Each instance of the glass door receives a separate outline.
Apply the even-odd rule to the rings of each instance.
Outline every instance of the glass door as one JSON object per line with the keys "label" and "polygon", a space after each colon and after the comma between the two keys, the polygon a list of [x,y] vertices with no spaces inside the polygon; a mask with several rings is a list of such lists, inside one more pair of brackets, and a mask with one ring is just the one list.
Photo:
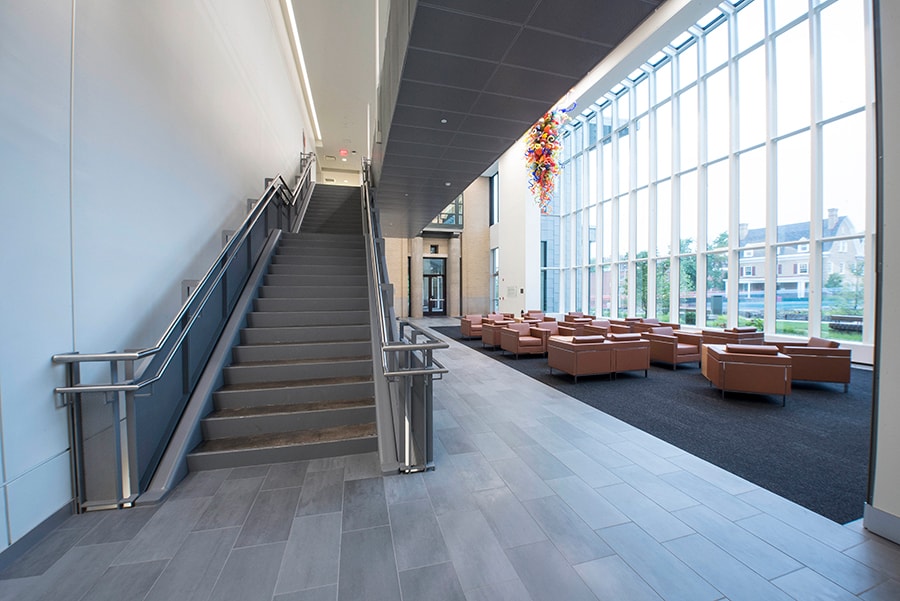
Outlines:
{"label": "glass door", "polygon": [[445,266],[446,260],[442,258],[424,258],[423,281],[423,316],[427,316],[446,315],[445,294]]}

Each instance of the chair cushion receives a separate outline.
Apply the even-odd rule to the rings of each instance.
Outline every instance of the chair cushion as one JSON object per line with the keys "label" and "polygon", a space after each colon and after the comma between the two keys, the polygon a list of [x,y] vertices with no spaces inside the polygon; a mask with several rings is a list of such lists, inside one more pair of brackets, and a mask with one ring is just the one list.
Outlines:
{"label": "chair cushion", "polygon": [[605,339],[605,337],[601,335],[587,335],[583,336],[573,336],[572,342],[577,344],[588,343],[594,343],[603,342]]}
{"label": "chair cushion", "polygon": [[528,336],[523,335],[519,337],[518,342],[520,347],[541,346],[542,344],[542,340],[536,337]]}
{"label": "chair cushion", "polygon": [[758,329],[754,326],[739,326],[730,329],[726,329],[725,331],[736,332],[754,332]]}
{"label": "chair cushion", "polygon": [[663,335],[674,336],[674,329],[669,326],[661,326],[652,328],[651,333],[656,334]]}
{"label": "chair cushion", "polygon": [[678,343],[676,351],[677,355],[685,355],[698,354],[699,350],[698,346],[690,344]]}
{"label": "chair cushion", "polygon": [[608,337],[610,340],[619,341],[642,340],[640,333],[611,333]]}
{"label": "chair cushion", "polygon": [[641,323],[652,324],[656,324],[656,325],[660,324],[660,320],[656,318],[644,318]]}
{"label": "chair cushion", "polygon": [[777,346],[760,345],[736,344],[727,344],[724,351],[729,352],[743,354],[768,355],[779,355],[779,350]]}
{"label": "chair cushion", "polygon": [[811,347],[834,348],[840,347],[838,342],[825,339],[817,337],[810,337],[807,346]]}

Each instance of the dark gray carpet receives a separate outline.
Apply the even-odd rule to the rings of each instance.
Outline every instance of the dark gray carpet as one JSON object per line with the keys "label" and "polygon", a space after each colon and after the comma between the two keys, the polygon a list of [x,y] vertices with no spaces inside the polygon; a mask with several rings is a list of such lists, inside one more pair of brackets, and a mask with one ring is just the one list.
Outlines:
{"label": "dark gray carpet", "polygon": [[[669,366],[653,365],[646,379],[641,372],[620,374],[611,382],[607,376],[580,377],[575,384],[572,377],[556,371],[551,375],[545,357],[514,357],[503,352],[483,349],[480,340],[459,341],[540,381],[773,492],[842,524],[861,518],[867,490],[872,392],[872,371],[853,369],[851,387],[845,394],[842,385],[796,382],[784,408],[780,396],[727,393],[723,399],[720,391],[710,387],[696,364],[688,364],[673,372]],[[435,327],[439,333],[460,340],[459,327]]]}

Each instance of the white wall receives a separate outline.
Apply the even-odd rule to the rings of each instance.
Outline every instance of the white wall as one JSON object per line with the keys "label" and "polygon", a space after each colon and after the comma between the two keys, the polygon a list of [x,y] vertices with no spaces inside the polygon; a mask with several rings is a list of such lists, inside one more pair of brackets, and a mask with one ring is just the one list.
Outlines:
{"label": "white wall", "polygon": [[51,365],[50,355],[69,351],[94,352],[153,346],[181,305],[181,280],[200,278],[221,249],[221,230],[237,228],[246,212],[246,198],[260,196],[264,178],[296,169],[309,123],[278,0],[235,2],[227,0],[155,0],[144,2],[32,0],[0,3],[0,209],[5,232],[0,237],[0,416],[0,477],[0,549],[14,542],[66,504],[71,497],[66,416],[51,391],[63,382],[63,368]]}
{"label": "white wall", "polygon": [[882,129],[879,133],[883,146],[881,169],[883,185],[880,191],[883,211],[878,225],[883,251],[881,255],[880,282],[883,305],[877,316],[879,331],[876,369],[878,381],[875,439],[874,487],[871,509],[867,508],[865,523],[867,528],[900,543],[900,437],[896,434],[900,428],[900,375],[896,367],[897,358],[900,354],[900,341],[896,335],[900,330],[900,316],[893,305],[900,292],[900,189],[900,170],[895,168],[900,162],[900,115],[893,109],[900,100],[900,75],[895,66],[900,59],[900,4],[885,0],[880,3],[881,71],[877,74],[882,84],[881,107],[889,107],[881,111]]}
{"label": "white wall", "polygon": [[540,245],[535,242],[540,240],[540,208],[535,202],[528,187],[528,175],[525,160],[525,142],[520,139],[498,160],[500,212],[499,222],[491,228],[491,246],[499,248],[500,282],[500,311],[518,314],[524,310],[541,309],[540,262]]}

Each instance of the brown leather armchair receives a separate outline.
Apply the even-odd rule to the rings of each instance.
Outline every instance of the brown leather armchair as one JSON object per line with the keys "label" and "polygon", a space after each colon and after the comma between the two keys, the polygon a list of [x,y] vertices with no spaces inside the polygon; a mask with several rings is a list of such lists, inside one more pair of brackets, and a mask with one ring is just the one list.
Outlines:
{"label": "brown leather armchair", "polygon": [[572,321],[568,319],[559,322],[560,328],[560,335],[572,336],[591,335],[601,335],[605,336],[608,332],[610,327],[610,322],[606,319],[593,319],[589,320],[585,318],[584,320]]}
{"label": "brown leather armchair", "polygon": [[554,368],[573,376],[575,383],[580,376],[609,374],[612,378],[613,368],[613,352],[615,347],[610,344],[604,344],[604,336],[551,336],[547,343],[548,361],[551,375]]}
{"label": "brown leather armchair", "polygon": [[466,315],[460,319],[461,334],[463,338],[480,338],[482,333],[482,323],[483,317],[480,315]]}
{"label": "brown leather armchair", "polygon": [[776,345],[781,352],[791,357],[793,380],[838,383],[843,384],[846,393],[851,376],[851,350],[842,348],[838,342],[812,336],[807,342],[784,342],[766,343]]}
{"label": "brown leather armchair", "polygon": [[649,341],[642,339],[640,334],[634,333],[617,333],[611,332],[606,338],[606,344],[613,345],[613,373],[619,373],[629,371],[643,370],[645,377],[647,377],[650,364],[650,345]]}
{"label": "brown leather armchair", "polygon": [[494,348],[500,345],[500,331],[508,325],[514,323],[513,320],[503,318],[490,321],[486,318],[482,324],[482,330],[481,334],[483,347],[489,347]]}
{"label": "brown leather armchair", "polygon": [[661,362],[671,364],[673,369],[677,369],[677,364],[692,362],[697,362],[699,367],[701,359],[702,336],[698,333],[692,333],[673,329],[669,326],[658,326],[647,332],[642,332],[641,336],[650,342],[650,362]]}
{"label": "brown leather armchair", "polygon": [[720,389],[723,395],[726,391],[743,392],[762,394],[781,394],[784,406],[786,395],[791,393],[792,371],[792,358],[780,352],[778,347],[770,345],[754,345],[729,344],[725,345],[704,345],[707,353],[707,358],[702,367],[702,372],[712,385]]}
{"label": "brown leather armchair", "polygon": [[521,354],[545,354],[547,349],[547,341],[550,335],[550,330],[538,328],[528,323],[510,323],[500,330],[500,346],[504,351],[515,354],[516,358]]}
{"label": "brown leather armchair", "polygon": [[658,327],[669,327],[675,330],[680,330],[680,323],[662,322],[656,318],[641,318],[640,321],[631,322],[631,331],[640,333],[649,332]]}

